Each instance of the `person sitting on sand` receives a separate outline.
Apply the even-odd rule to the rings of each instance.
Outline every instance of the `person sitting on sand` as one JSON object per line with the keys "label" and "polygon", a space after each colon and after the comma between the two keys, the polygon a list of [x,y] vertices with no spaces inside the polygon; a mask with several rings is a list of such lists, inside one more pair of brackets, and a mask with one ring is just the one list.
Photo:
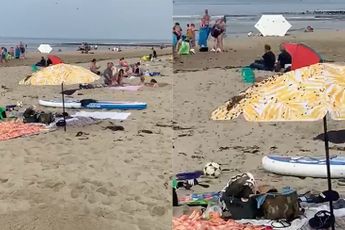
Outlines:
{"label": "person sitting on sand", "polygon": [[122,81],[125,76],[125,73],[123,69],[120,69],[118,73],[115,75],[115,80],[114,78],[113,84],[115,83],[116,86],[123,86],[123,85]]}
{"label": "person sitting on sand", "polygon": [[119,64],[121,68],[125,67],[129,67],[129,65],[127,61],[126,61],[124,57],[122,57],[121,59],[120,57]]}
{"label": "person sitting on sand", "polygon": [[159,87],[158,83],[155,79],[151,79],[149,83],[145,83],[144,85],[150,87],[156,88]]}
{"label": "person sitting on sand", "polygon": [[99,71],[100,67],[101,66],[97,66],[96,61],[96,59],[92,59],[90,66],[90,68],[89,68],[91,72],[96,73],[94,74],[100,75],[101,72]]}
{"label": "person sitting on sand", "polygon": [[291,66],[292,60],[291,56],[286,50],[283,44],[280,45],[280,50],[281,52],[278,57],[278,60],[275,66],[275,71],[278,72],[287,72],[291,70]]}
{"label": "person sitting on sand", "polygon": [[314,32],[314,28],[310,26],[307,26],[304,32]]}
{"label": "person sitting on sand", "polygon": [[140,77],[141,83],[144,84],[145,79],[144,75],[144,71],[142,69],[140,65],[140,62],[138,62],[134,65],[132,73],[132,76],[139,77]]}
{"label": "person sitting on sand", "polygon": [[46,67],[47,65],[47,63],[44,57],[41,57],[41,60],[35,64],[36,66],[41,67]]}
{"label": "person sitting on sand", "polygon": [[211,35],[214,39],[214,45],[212,50],[210,51],[215,52],[222,52],[223,50],[223,41],[225,33],[226,21],[225,17],[223,17],[221,18],[216,20],[215,24],[214,25],[211,30]]}
{"label": "person sitting on sand", "polygon": [[49,57],[47,60],[47,65],[45,66],[49,66],[54,64],[53,63],[51,59]]}
{"label": "person sitting on sand", "polygon": [[250,68],[255,69],[261,70],[272,71],[274,70],[275,60],[276,60],[275,55],[271,50],[271,46],[267,44],[264,47],[265,52],[261,59],[259,60],[255,60],[255,62],[250,65]]}
{"label": "person sitting on sand", "polygon": [[112,62],[108,62],[107,64],[107,68],[105,70],[103,74],[104,80],[104,84],[108,86],[110,86],[114,84],[116,80],[115,76],[114,78],[113,70],[114,64]]}

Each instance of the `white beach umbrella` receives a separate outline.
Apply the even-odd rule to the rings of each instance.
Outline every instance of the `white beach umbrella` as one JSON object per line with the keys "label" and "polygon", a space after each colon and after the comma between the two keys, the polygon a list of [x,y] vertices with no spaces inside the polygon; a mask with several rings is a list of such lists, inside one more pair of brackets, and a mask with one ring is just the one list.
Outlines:
{"label": "white beach umbrella", "polygon": [[51,46],[48,44],[41,44],[38,48],[38,50],[42,53],[49,53],[53,50]]}
{"label": "white beach umbrella", "polygon": [[284,36],[291,27],[291,24],[285,19],[283,15],[262,15],[258,22],[256,23],[255,28],[258,29],[263,36]]}

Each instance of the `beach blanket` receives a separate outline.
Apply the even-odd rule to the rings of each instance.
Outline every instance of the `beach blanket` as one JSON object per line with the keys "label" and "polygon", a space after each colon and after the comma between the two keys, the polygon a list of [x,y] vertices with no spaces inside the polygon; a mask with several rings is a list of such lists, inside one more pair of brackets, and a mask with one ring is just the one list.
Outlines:
{"label": "beach blanket", "polygon": [[[88,117],[67,117],[66,120],[66,126],[83,126],[97,123],[100,122],[92,118]],[[50,128],[55,128],[59,126],[58,124],[63,121],[63,118],[61,117],[57,118],[56,118],[54,122],[49,125]],[[62,124],[61,126],[63,126]]]}
{"label": "beach blanket", "polygon": [[124,86],[118,86],[114,87],[114,86],[112,87],[108,87],[111,89],[119,91],[137,91],[143,87],[143,85],[126,85]]}
{"label": "beach blanket", "polygon": [[234,230],[266,230],[273,229],[265,226],[258,226],[250,224],[245,224],[239,223],[233,220],[224,221],[219,215],[215,214],[211,214],[211,218],[208,220],[202,219],[202,215],[199,211],[195,210],[190,216],[184,215],[178,218],[174,217],[173,220],[173,224],[172,229],[175,230],[225,230],[229,229]]}
{"label": "beach blanket", "polygon": [[91,112],[81,111],[71,116],[74,117],[88,117],[96,119],[101,119],[101,120],[105,119],[120,120],[125,120],[129,117],[131,113],[113,112],[108,112],[104,111],[100,112]]}
{"label": "beach blanket", "polygon": [[20,121],[3,121],[5,122],[0,122],[0,141],[8,140],[11,139],[23,136],[28,136],[38,134],[45,131],[49,131],[48,130],[45,125],[42,124],[24,123]]}
{"label": "beach blanket", "polygon": [[[291,222],[291,226],[283,228],[274,228],[274,226],[273,229],[293,230],[299,229],[306,230],[312,230],[308,223],[308,220],[314,217],[315,214],[319,211],[324,210],[328,210],[329,212],[329,208],[328,204],[318,204],[313,207],[312,205],[308,204],[302,203],[302,207],[306,210],[305,211],[304,215],[299,218],[294,220]],[[256,220],[242,219],[244,220],[239,220],[236,222],[243,223],[250,223],[256,225],[265,225],[270,226],[274,225],[275,221],[262,219],[264,220]],[[334,209],[334,216],[339,219],[344,218],[345,214],[345,208],[340,208],[342,209]]]}

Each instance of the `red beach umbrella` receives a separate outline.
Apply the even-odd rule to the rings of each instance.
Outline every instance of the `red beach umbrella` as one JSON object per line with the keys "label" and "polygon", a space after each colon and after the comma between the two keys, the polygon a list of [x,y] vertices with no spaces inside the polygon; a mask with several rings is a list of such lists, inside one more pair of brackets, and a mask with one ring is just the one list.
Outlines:
{"label": "red beach umbrella", "polygon": [[54,65],[59,64],[64,62],[58,57],[54,55],[48,55],[48,58],[52,61],[52,65]]}
{"label": "red beach umbrella", "polygon": [[291,69],[293,70],[304,67],[319,63],[322,61],[322,60],[319,54],[317,53],[311,48],[303,44],[299,43],[284,43],[284,46],[286,50],[291,56],[292,60],[292,64]]}

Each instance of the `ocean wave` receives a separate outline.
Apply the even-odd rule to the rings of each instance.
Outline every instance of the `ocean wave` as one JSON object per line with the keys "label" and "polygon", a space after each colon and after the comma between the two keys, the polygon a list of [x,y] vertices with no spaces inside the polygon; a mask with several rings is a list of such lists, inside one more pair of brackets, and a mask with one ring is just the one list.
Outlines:
{"label": "ocean wave", "polygon": [[[173,15],[173,19],[190,19],[188,18],[193,19],[200,19],[204,16],[200,15]],[[211,18],[220,18],[225,16],[227,15],[211,15]]]}

